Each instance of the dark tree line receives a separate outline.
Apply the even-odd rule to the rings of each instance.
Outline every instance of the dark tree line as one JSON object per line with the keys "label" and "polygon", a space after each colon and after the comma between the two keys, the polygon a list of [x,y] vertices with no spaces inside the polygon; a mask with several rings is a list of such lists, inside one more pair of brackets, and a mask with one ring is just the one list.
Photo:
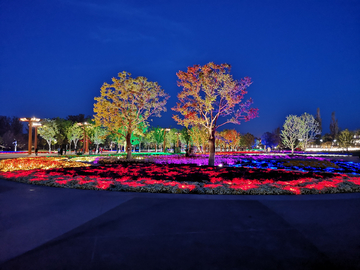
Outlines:
{"label": "dark tree line", "polygon": [[16,117],[0,116],[0,145],[3,150],[13,150],[14,148],[15,140],[19,148],[21,148],[25,146],[26,142],[26,136],[24,136],[23,129],[24,125],[23,124],[19,119],[18,117]]}
{"label": "dark tree line", "polygon": [[[27,123],[21,122],[19,117],[0,116],[0,150],[9,151],[13,151],[15,148],[15,141],[17,145],[17,150],[22,150],[27,149],[28,139],[28,127]],[[59,145],[68,144],[68,141],[66,137],[66,131],[68,126],[74,123],[82,123],[91,120],[91,116],[85,116],[83,113],[78,115],[69,115],[64,119],[59,117],[52,119],[55,120],[59,128],[59,133],[56,138]],[[38,146],[46,146],[46,141],[44,140],[38,135]],[[34,129],[33,132],[33,137],[34,135]]]}

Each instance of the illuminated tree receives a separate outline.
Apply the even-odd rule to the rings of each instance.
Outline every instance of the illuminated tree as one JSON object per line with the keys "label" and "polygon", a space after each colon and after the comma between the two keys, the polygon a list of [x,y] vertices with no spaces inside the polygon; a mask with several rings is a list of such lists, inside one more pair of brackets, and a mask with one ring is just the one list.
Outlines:
{"label": "illuminated tree", "polygon": [[125,144],[125,138],[123,134],[119,135],[120,132],[121,134],[121,130],[120,129],[117,133],[113,133],[110,135],[112,139],[117,145],[117,149],[119,149],[116,151],[120,152],[121,150],[121,145],[124,144]]}
{"label": "illuminated tree", "polygon": [[[110,139],[112,142],[117,144],[118,152],[121,151],[122,144],[123,146],[124,144],[124,149],[126,149],[126,131],[124,128],[120,128],[117,133],[113,133],[109,135]],[[139,135],[138,132],[136,136],[134,132],[131,136],[131,145],[134,145],[139,144],[140,140],[142,140],[138,138],[143,138],[144,135]],[[141,130],[140,127],[144,125],[142,123],[139,127],[139,130]]]}
{"label": "illuminated tree", "polygon": [[295,115],[290,115],[287,117],[281,133],[282,141],[285,147],[290,147],[293,152],[296,147],[301,146],[305,151],[309,142],[313,141],[318,134],[320,133],[319,128],[319,124],[312,115],[305,113],[299,117]]}
{"label": "illuminated tree", "polygon": [[[242,120],[247,121],[257,116],[259,110],[251,107],[252,99],[242,102],[244,96],[247,92],[246,90],[252,83],[250,78],[246,77],[238,81],[233,79],[230,74],[231,66],[227,64],[218,65],[210,63],[203,66],[197,65],[192,67],[188,67],[187,72],[179,71],[177,75],[179,79],[178,85],[184,89],[178,95],[179,103],[172,109],[180,114],[183,118],[178,115],[174,115],[173,118],[178,124],[188,127],[199,125],[204,127],[207,131],[208,135],[209,151],[209,165],[213,167],[215,156],[215,132],[217,128],[228,123],[240,124]],[[221,123],[218,121],[220,117],[230,117]]]}
{"label": "illuminated tree", "polygon": [[96,146],[96,151],[97,153],[99,149],[99,145],[103,143],[105,140],[108,134],[108,131],[104,128],[96,126],[94,126],[91,128],[90,135],[90,139]]}
{"label": "illuminated tree", "polygon": [[226,129],[221,132],[220,131],[220,135],[224,140],[225,144],[225,148],[228,147],[233,150],[236,150],[240,143],[240,139],[241,137],[239,133],[234,129]]}
{"label": "illuminated tree", "polygon": [[180,135],[180,139],[181,143],[186,145],[187,150],[189,151],[190,147],[190,142],[191,138],[189,130],[187,127],[185,127],[181,130]]}
{"label": "illuminated tree", "polygon": [[302,125],[300,117],[299,117],[295,115],[288,115],[283,126],[283,130],[281,132],[282,141],[285,147],[289,147],[293,153],[295,148],[298,146],[299,142],[299,137],[301,130],[301,125]]}
{"label": "illuminated tree", "polygon": [[141,144],[145,139],[145,134],[147,130],[148,127],[146,126],[144,122],[142,122],[141,124],[140,122],[138,129],[141,132],[139,132],[132,134],[131,139],[131,144],[135,146],[136,145],[138,144],[139,146],[139,152],[141,152]]}
{"label": "illuminated tree", "polygon": [[255,136],[250,133],[246,133],[246,134],[241,136],[240,139],[240,146],[245,147],[247,149],[251,149],[255,142]]}
{"label": "illuminated tree", "polygon": [[176,129],[177,128],[172,128],[168,133],[167,137],[168,137],[167,141],[170,143],[170,147],[174,146],[173,147],[174,153],[176,153],[180,151],[177,147],[178,146],[177,143],[179,142],[180,138],[179,139],[180,134],[180,130]]}
{"label": "illuminated tree", "polygon": [[208,137],[207,130],[202,126],[193,126],[189,131],[190,136],[191,140],[198,150],[204,152],[204,147],[203,147],[205,143],[206,142],[208,141]]}
{"label": "illuminated tree", "polygon": [[275,134],[270,132],[265,132],[261,137],[261,142],[264,146],[266,150],[267,147],[273,148],[277,146],[278,144],[278,142]]}
{"label": "illuminated tree", "polygon": [[348,130],[349,129],[344,129],[346,130],[341,131],[338,137],[338,142],[340,147],[345,148],[348,152],[348,148],[351,146],[354,146],[354,133]]}
{"label": "illuminated tree", "polygon": [[70,148],[68,149],[71,149],[71,143],[74,142],[74,146],[76,150],[77,146],[77,144],[79,140],[83,138],[84,132],[80,125],[78,123],[74,123],[73,125],[68,128],[66,135],[68,140],[70,144]]}
{"label": "illuminated tree", "polygon": [[159,144],[160,146],[164,141],[164,129],[159,127],[156,127],[152,129],[151,132],[152,137],[155,144],[155,152],[157,152],[157,148]]}
{"label": "illuminated tree", "polygon": [[146,133],[144,139],[145,145],[149,146],[148,147],[148,151],[149,149],[151,146],[151,145],[156,143],[153,136],[152,132],[153,132],[151,129],[150,131]]}
{"label": "illuminated tree", "polygon": [[216,131],[215,134],[215,144],[218,149],[220,149],[220,151],[224,151],[225,147],[225,139],[222,137],[220,132]]}
{"label": "illuminated tree", "polygon": [[58,133],[58,128],[56,123],[55,120],[53,120],[45,119],[41,121],[42,125],[38,127],[38,134],[44,139],[45,139],[48,144],[49,148],[49,154],[51,151],[51,143],[55,141],[57,133]]}
{"label": "illuminated tree", "polygon": [[[112,133],[116,133],[120,136],[124,136],[126,141],[127,160],[131,158],[131,137],[132,133],[139,134],[143,133],[140,127],[141,122],[147,127],[149,117],[155,116],[160,117],[160,113],[166,110],[165,105],[169,97],[157,83],[148,81],[145,77],[132,78],[130,73],[124,72],[118,74],[118,78],[112,78],[112,84],[104,83],[101,89],[101,96],[94,99],[98,102],[94,104],[94,116],[96,125],[106,127]],[[125,130],[125,134],[118,132],[121,128]]]}
{"label": "illuminated tree", "polygon": [[320,130],[319,129],[319,124],[312,115],[305,113],[304,114],[300,116],[302,125],[301,126],[300,134],[298,139],[299,139],[304,150],[306,150],[308,143],[314,141],[317,136],[321,134]]}
{"label": "illuminated tree", "polygon": [[53,119],[56,123],[58,130],[57,135],[56,133],[56,138],[58,145],[66,145],[67,143],[67,135],[68,129],[72,126],[72,122],[68,120],[63,119],[63,118],[58,117],[54,119]]}

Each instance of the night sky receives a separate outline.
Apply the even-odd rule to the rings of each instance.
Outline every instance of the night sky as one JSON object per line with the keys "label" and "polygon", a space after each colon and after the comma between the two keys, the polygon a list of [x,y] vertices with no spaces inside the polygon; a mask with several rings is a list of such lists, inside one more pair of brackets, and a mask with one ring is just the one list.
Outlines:
{"label": "night sky", "polygon": [[145,76],[151,81],[157,81],[171,97],[167,104],[167,112],[163,113],[161,118],[154,118],[150,125],[166,127],[178,127],[172,117],[178,91],[176,72],[197,64],[203,65],[210,62],[232,64],[232,76],[237,80],[249,75],[254,83],[248,90],[247,98],[252,97],[254,101],[253,107],[259,108],[259,117],[239,126],[228,124],[223,128],[234,128],[242,133],[250,132],[257,136],[283,125],[287,115],[307,112],[314,115],[319,106],[323,122],[323,134],[329,131],[331,112],[335,110],[340,129],[360,129],[360,1],[355,0],[249,1],[155,1],[98,1],[56,0],[48,1],[0,0],[0,115],[8,116],[49,118],[80,114],[93,115],[94,96],[99,96],[102,84],[123,71],[130,72],[134,77]]}

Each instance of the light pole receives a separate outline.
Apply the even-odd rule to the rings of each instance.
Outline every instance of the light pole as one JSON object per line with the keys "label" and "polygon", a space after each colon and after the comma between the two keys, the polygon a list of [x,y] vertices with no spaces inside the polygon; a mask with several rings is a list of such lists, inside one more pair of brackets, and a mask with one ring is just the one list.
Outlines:
{"label": "light pole", "polygon": [[[20,118],[20,121],[27,122],[29,122],[29,126],[28,145],[28,154],[31,155],[32,151],[32,127],[35,126],[39,126],[37,125],[41,123],[37,123],[42,120],[41,119],[34,117],[30,118]],[[36,142],[35,146],[36,148],[37,141],[36,136],[35,138],[35,142]],[[36,129],[36,133],[35,137],[37,134],[37,127]]]}

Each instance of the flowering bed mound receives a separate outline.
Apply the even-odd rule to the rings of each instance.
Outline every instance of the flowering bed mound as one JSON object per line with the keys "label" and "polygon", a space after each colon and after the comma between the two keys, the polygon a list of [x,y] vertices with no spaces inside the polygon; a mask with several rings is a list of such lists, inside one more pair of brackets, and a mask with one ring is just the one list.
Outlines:
{"label": "flowering bed mound", "polygon": [[92,166],[89,164],[85,164],[81,162],[72,162],[74,161],[69,162],[67,158],[61,157],[42,157],[40,158],[26,158],[8,159],[0,161],[0,172],[7,172],[20,170],[43,169],[60,168],[77,167]]}
{"label": "flowering bed mound", "polygon": [[[280,155],[260,154],[247,155],[241,154],[222,154],[221,156],[217,156],[215,160],[215,166],[240,167],[245,167],[269,169],[276,169],[297,170],[307,172],[331,172],[352,174],[356,175],[360,175],[360,163],[348,162],[341,159],[333,160],[328,157],[323,157],[288,155],[284,154]],[[175,155],[164,157],[162,156],[146,158],[147,161],[159,164],[195,164],[199,166],[207,165],[208,161],[208,155],[197,155],[191,158],[187,158],[183,156]]]}
{"label": "flowering bed mound", "polygon": [[[360,177],[336,173],[318,172],[308,172],[238,167],[215,167],[190,165],[159,164],[145,163],[122,163],[120,164],[108,164],[84,167],[88,164],[79,167],[63,166],[59,168],[35,169],[4,171],[0,172],[0,177],[20,182],[60,187],[87,189],[95,189],[117,191],[149,192],[184,193],[207,194],[312,194],[346,192],[360,192]],[[50,160],[38,158],[37,164],[46,163]],[[19,164],[24,161],[17,159]],[[79,164],[70,161],[69,163]]]}

